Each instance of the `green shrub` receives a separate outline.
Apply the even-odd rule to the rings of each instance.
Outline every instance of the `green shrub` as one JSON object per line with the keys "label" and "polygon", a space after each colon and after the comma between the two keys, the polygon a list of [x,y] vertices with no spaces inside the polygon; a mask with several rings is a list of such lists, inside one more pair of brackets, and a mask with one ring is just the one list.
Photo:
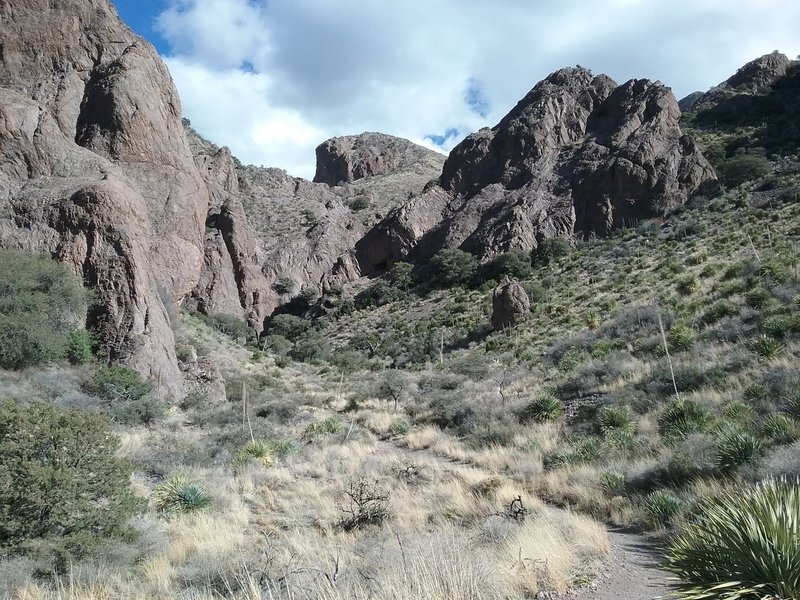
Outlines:
{"label": "green shrub", "polygon": [[522,415],[524,420],[532,420],[538,422],[544,422],[556,420],[564,413],[564,406],[562,401],[549,394],[544,394],[531,401],[523,410]]}
{"label": "green shrub", "polygon": [[726,473],[732,472],[747,463],[759,456],[763,450],[763,444],[757,437],[745,432],[738,432],[734,431],[723,435],[718,442],[716,452],[716,465],[719,470]]}
{"label": "green shrub", "polygon": [[91,361],[93,357],[92,352],[92,340],[89,332],[84,329],[74,329],[68,334],[67,341],[66,357],[73,364],[85,364]]}
{"label": "green shrub", "polygon": [[791,319],[787,316],[783,315],[773,315],[764,320],[761,327],[762,332],[766,335],[776,340],[781,340],[785,339],[792,327]]}
{"label": "green shrub", "polygon": [[459,249],[444,249],[435,254],[431,259],[428,266],[431,285],[444,288],[467,285],[473,280],[478,269],[478,258],[472,254]]}
{"label": "green shrub", "polygon": [[254,459],[263,466],[270,467],[273,463],[271,452],[271,447],[268,441],[262,440],[252,440],[244,445],[237,456],[234,460],[235,466],[240,466],[248,463]]}
{"label": "green shrub", "polygon": [[504,275],[519,279],[525,279],[529,277],[531,273],[531,260],[528,253],[520,251],[513,251],[499,255],[484,265],[481,270],[484,278],[489,279],[499,279]]}
{"label": "green shrub", "polygon": [[164,514],[170,515],[192,513],[208,510],[214,501],[205,489],[202,483],[185,475],[176,475],[157,486],[153,491],[157,509]]}
{"label": "green shrub", "polygon": [[558,237],[547,239],[540,241],[536,249],[532,251],[531,260],[541,265],[547,265],[557,259],[567,255],[572,251],[572,247],[568,239]]}
{"label": "green shrub", "polygon": [[730,301],[724,300],[720,300],[710,307],[703,317],[703,321],[706,323],[714,323],[722,319],[722,318],[736,315],[738,312],[735,306]]}
{"label": "green shrub", "polygon": [[656,491],[647,496],[642,503],[642,509],[648,524],[655,527],[665,527],[673,523],[675,517],[681,513],[684,503],[680,498],[666,491]]}
{"label": "green shrub", "polygon": [[120,366],[103,366],[97,370],[88,385],[89,390],[99,396],[106,401],[109,414],[117,421],[124,424],[148,424],[160,418],[164,415],[166,407],[160,400],[153,395],[153,387],[151,383],[144,381],[139,373],[131,368]]}
{"label": "green shrub", "polygon": [[752,155],[745,154],[728,159],[722,166],[722,173],[725,184],[729,187],[736,187],[745,182],[757,179],[766,175],[772,172],[772,165],[769,160],[762,156]]}
{"label": "green shrub", "polygon": [[391,285],[400,290],[405,291],[411,288],[414,284],[413,273],[413,264],[400,261],[393,264],[386,273],[386,279]]}
{"label": "green shrub", "polygon": [[602,407],[598,414],[598,423],[600,431],[607,436],[615,432],[621,432],[634,433],[636,426],[635,416],[629,406],[618,406],[610,405]]}
{"label": "green shrub", "polygon": [[277,279],[271,286],[271,287],[277,294],[282,295],[288,295],[292,294],[295,286],[294,281],[290,277],[286,276],[282,276]]}
{"label": "green shrub", "polygon": [[120,439],[112,433],[109,423],[102,415],[61,409],[43,403],[19,404],[7,401],[0,404],[0,545],[13,551],[25,551],[35,544],[48,546],[61,560],[81,556],[109,538],[124,536],[130,531],[125,527],[128,518],[143,508],[142,500],[133,495],[130,488],[131,464],[117,457]]}
{"label": "green shrub", "polygon": [[12,250],[0,249],[0,368],[17,369],[45,362],[60,360],[67,357],[71,346],[70,336],[83,321],[86,309],[87,295],[80,282],[66,267],[47,258]]}
{"label": "green shrub", "polygon": [[752,308],[761,309],[765,307],[772,298],[771,293],[766,289],[762,287],[756,287],[748,292],[745,297],[746,304]]}
{"label": "green shrub", "polygon": [[771,480],[749,488],[735,490],[704,502],[697,512],[698,517],[670,542],[666,555],[665,567],[681,579],[676,597],[683,600],[722,597],[732,600],[755,598],[778,598],[787,599],[800,597],[800,484],[796,481],[779,481]]}
{"label": "green shrub", "polygon": [[664,438],[671,438],[684,439],[693,433],[698,433],[706,430],[711,420],[710,414],[706,408],[692,400],[680,399],[673,401],[666,405],[658,420],[659,432]]}

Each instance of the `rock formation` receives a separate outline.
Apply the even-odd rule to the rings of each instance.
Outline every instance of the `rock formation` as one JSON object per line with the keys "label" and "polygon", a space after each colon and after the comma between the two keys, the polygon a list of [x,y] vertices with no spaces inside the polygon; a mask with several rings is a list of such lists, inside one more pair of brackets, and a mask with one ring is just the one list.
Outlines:
{"label": "rock formation", "polygon": [[152,47],[124,26],[107,0],[65,0],[55,3],[44,0],[0,0],[0,225],[0,245],[48,254],[66,263],[95,290],[96,304],[88,318],[102,333],[111,360],[122,360],[154,379],[163,391],[180,394],[180,375],[175,357],[169,310],[195,287],[203,255],[202,236],[208,201],[206,187],[195,167],[181,123],[179,98],[167,70]]}
{"label": "rock formation", "polygon": [[500,283],[493,292],[492,301],[493,310],[491,317],[491,325],[496,330],[501,330],[515,325],[527,316],[531,307],[529,298],[524,288],[519,282],[504,276]]}
{"label": "rock formation", "polygon": [[404,139],[384,134],[367,132],[359,135],[334,138],[328,140],[319,145],[316,150],[317,163],[314,183],[324,183],[333,186],[377,175],[430,167],[439,170],[444,156]]}
{"label": "rock formation", "polygon": [[636,79],[619,86],[605,75],[596,76],[581,67],[558,70],[536,86],[497,126],[471,134],[453,150],[445,163],[439,183],[395,210],[360,241],[354,257],[362,273],[370,273],[398,259],[422,261],[443,247],[461,247],[485,259],[513,249],[529,250],[535,248],[541,238],[604,235],[613,229],[643,219],[665,215],[715,179],[715,173],[691,138],[680,132],[680,109],[670,89],[657,82]]}

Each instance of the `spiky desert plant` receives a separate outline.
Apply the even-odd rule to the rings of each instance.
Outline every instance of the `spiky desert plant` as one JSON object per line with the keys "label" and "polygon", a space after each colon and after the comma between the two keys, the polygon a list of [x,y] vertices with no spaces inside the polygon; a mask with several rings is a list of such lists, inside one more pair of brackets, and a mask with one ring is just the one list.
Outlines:
{"label": "spiky desert plant", "polygon": [[759,434],[770,443],[779,444],[787,444],[797,439],[798,435],[798,427],[794,420],[786,415],[777,413],[767,416],[759,427]]}
{"label": "spiky desert plant", "polygon": [[553,421],[562,415],[564,411],[564,406],[562,401],[548,394],[545,394],[535,399],[528,404],[523,411],[523,418],[541,422]]}
{"label": "spiky desert plant", "polygon": [[689,434],[704,431],[708,426],[711,419],[709,412],[705,407],[692,400],[681,399],[668,403],[658,420],[659,430],[663,437],[685,439]]}
{"label": "spiky desert plant", "polygon": [[627,406],[619,406],[609,405],[604,407],[599,411],[598,420],[600,431],[607,436],[615,432],[623,432],[634,433],[636,421],[632,410]]}
{"label": "spiky desert plant", "polygon": [[677,496],[668,492],[659,490],[648,495],[644,500],[642,504],[642,509],[649,524],[658,527],[665,527],[672,523],[673,519],[681,512],[684,504],[683,500]]}
{"label": "spiky desert plant", "polygon": [[730,600],[757,598],[776,598],[785,599],[800,598],[800,480],[781,479],[763,482],[753,487],[729,492],[703,503],[697,512],[699,516],[671,541],[665,558],[665,567],[680,579],[675,596],[680,600],[695,600],[715,598]]}
{"label": "spiky desert plant", "polygon": [[716,454],[716,462],[719,470],[725,472],[731,472],[758,456],[763,450],[763,443],[757,438],[749,433],[736,431],[722,435],[718,443]]}
{"label": "spiky desert plant", "polygon": [[770,360],[782,354],[783,350],[783,346],[780,341],[767,336],[761,336],[753,343],[752,348],[757,355],[764,360]]}
{"label": "spiky desert plant", "polygon": [[154,491],[156,506],[161,513],[170,514],[189,513],[207,510],[212,505],[212,498],[205,489],[202,483],[185,475],[179,474],[158,485]]}

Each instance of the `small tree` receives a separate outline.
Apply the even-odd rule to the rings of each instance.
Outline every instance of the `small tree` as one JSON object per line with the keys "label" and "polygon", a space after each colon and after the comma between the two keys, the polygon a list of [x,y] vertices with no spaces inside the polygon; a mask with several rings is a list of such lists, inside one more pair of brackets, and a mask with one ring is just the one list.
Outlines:
{"label": "small tree", "polygon": [[539,243],[536,249],[532,251],[531,257],[534,262],[543,265],[549,264],[556,259],[567,255],[573,250],[568,239],[558,237],[543,240]]}
{"label": "small tree", "polygon": [[131,464],[115,455],[121,441],[112,433],[108,421],[99,414],[60,409],[44,403],[18,404],[7,400],[0,405],[0,545],[16,553],[30,549],[35,545],[48,549],[63,561],[70,557],[78,557],[108,538],[118,537],[128,532],[126,520],[144,506],[142,500],[134,496],[130,489]]}
{"label": "small tree", "polygon": [[478,260],[474,255],[459,249],[444,249],[435,254],[430,261],[429,266],[432,284],[441,287],[450,287],[468,284],[474,277],[478,268]]}
{"label": "small tree", "polygon": [[78,278],[64,266],[48,258],[11,250],[0,250],[0,366],[14,369],[65,358],[70,350],[70,337],[83,320],[85,315],[87,295]]}
{"label": "small tree", "polygon": [[412,275],[413,267],[410,263],[402,262],[396,262],[388,271],[386,277],[391,285],[401,290],[406,291],[413,286],[413,277]]}

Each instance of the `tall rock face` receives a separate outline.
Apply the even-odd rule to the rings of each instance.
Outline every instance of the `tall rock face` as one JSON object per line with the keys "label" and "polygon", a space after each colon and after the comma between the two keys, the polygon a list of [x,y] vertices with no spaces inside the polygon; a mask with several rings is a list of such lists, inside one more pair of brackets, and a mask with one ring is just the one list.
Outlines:
{"label": "tall rock face", "polygon": [[203,230],[209,195],[194,163],[180,120],[180,101],[169,74],[153,48],[125,27],[107,0],[26,0],[0,0],[0,245],[47,253],[69,265],[95,292],[97,303],[89,319],[101,332],[111,359],[125,362],[153,378],[164,392],[180,394],[180,380],[169,313],[195,286],[203,258]]}
{"label": "tall rock face", "polygon": [[199,281],[185,304],[205,314],[223,313],[243,318],[257,332],[261,332],[265,318],[273,311],[277,304],[277,298],[261,270],[261,261],[255,236],[242,204],[236,165],[228,147],[218,148],[200,137],[189,128],[187,132],[196,164],[209,192],[208,212],[205,221],[204,258]]}
{"label": "tall rock face", "polygon": [[619,86],[606,75],[596,76],[581,67],[559,70],[535,86],[496,127],[475,132],[453,149],[444,166],[439,184],[429,186],[423,194],[408,201],[373,229],[357,246],[356,256],[362,272],[368,273],[397,260],[424,260],[443,247],[461,247],[485,259],[513,249],[531,250],[545,237],[605,235],[613,229],[639,220],[664,215],[715,180],[715,173],[692,139],[682,133],[679,124],[681,112],[670,89],[657,82],[636,79]]}
{"label": "tall rock face", "polygon": [[[187,304],[208,314],[217,312],[246,317],[254,328],[259,329],[265,318],[283,301],[305,289],[319,293],[361,276],[351,251],[368,230],[411,195],[419,193],[428,182],[439,175],[445,157],[405,140],[379,134],[365,134],[329,140],[326,144],[331,148],[348,148],[349,172],[359,174],[353,181],[333,185],[312,182],[291,176],[281,169],[236,165],[226,148],[221,149],[203,139],[189,128],[187,132],[196,162],[210,192],[210,201],[206,230],[204,267],[199,281]],[[280,296],[272,288],[280,279],[282,288],[290,281],[291,292]],[[369,156],[381,157],[380,166],[362,167]],[[317,172],[325,171],[324,160],[318,164]]]}
{"label": "tall rock face", "polygon": [[366,132],[359,135],[332,138],[319,145],[316,150],[317,165],[313,181],[334,186],[373,176],[414,169],[424,169],[428,166],[438,169],[443,158],[440,154],[422,147],[405,139],[379,133]]}

